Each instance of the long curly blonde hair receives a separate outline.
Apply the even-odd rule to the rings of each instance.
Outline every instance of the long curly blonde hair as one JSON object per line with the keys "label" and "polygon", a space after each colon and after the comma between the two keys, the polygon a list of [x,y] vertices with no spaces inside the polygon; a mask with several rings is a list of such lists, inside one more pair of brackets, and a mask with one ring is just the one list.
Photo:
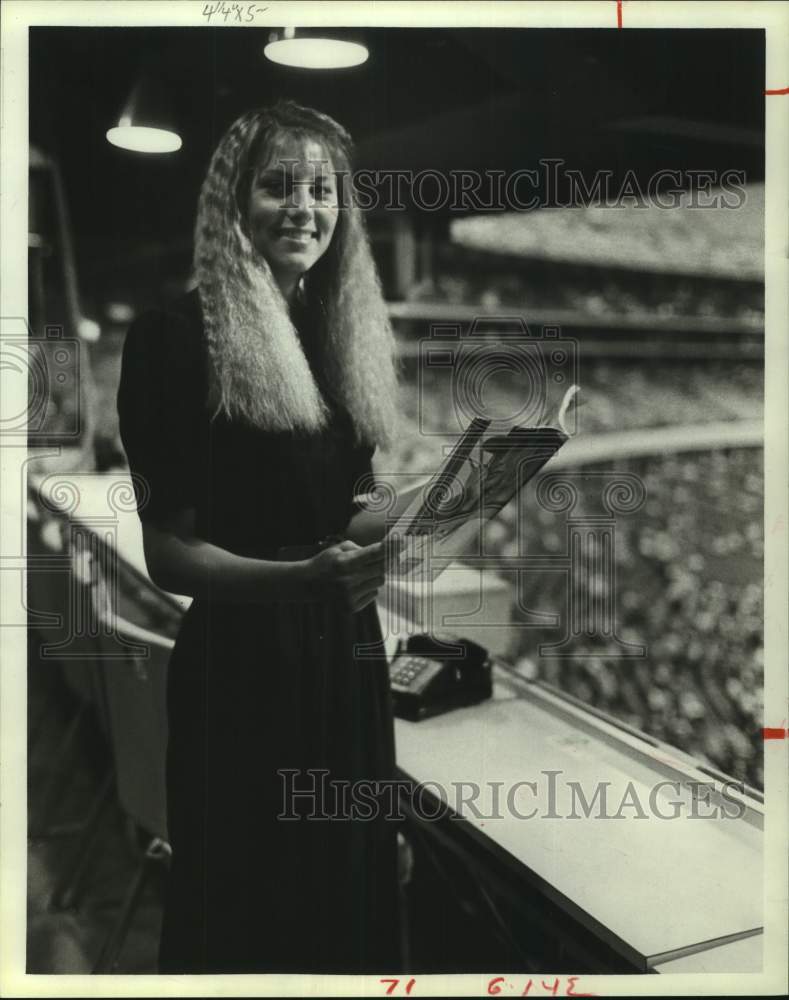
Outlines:
{"label": "long curly blonde hair", "polygon": [[194,268],[206,327],[209,367],[209,402],[214,411],[270,431],[315,431],[325,426],[330,415],[324,397],[329,396],[349,412],[359,441],[385,446],[393,441],[397,407],[397,382],[394,340],[364,221],[351,184],[337,182],[341,200],[337,223],[329,248],[304,277],[302,284],[308,327],[314,336],[309,352],[323,392],[318,387],[301,340],[268,263],[251,243],[244,218],[254,166],[275,153],[276,143],[286,136],[316,141],[323,147],[340,182],[351,177],[352,141],[347,132],[329,116],[289,101],[245,113],[231,125],[214,153],[200,193],[195,231]]}

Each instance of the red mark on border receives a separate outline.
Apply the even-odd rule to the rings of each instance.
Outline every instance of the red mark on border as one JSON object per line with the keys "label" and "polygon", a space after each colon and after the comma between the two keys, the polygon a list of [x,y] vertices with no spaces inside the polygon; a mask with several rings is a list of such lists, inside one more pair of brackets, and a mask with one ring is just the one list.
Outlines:
{"label": "red mark on border", "polygon": [[617,25],[618,29],[622,29],[622,4],[623,0],[617,0]]}
{"label": "red mark on border", "polygon": [[764,92],[765,95],[785,95],[789,94],[789,87],[779,89],[765,89]]}
{"label": "red mark on border", "polygon": [[775,740],[789,738],[789,730],[785,728],[763,728],[761,732],[763,740]]}
{"label": "red mark on border", "polygon": [[[384,978],[379,980],[380,983],[390,983],[386,991],[386,995],[392,995],[400,981],[399,978]],[[415,977],[408,980],[405,986],[405,993],[410,995],[416,981]]]}

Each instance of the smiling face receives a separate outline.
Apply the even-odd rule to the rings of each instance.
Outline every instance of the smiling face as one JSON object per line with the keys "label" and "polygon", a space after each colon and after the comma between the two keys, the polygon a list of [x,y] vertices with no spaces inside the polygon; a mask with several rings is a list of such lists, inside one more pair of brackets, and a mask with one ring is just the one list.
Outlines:
{"label": "smiling face", "polygon": [[268,151],[254,169],[246,211],[247,224],[250,238],[256,250],[265,257],[286,298],[301,276],[310,269],[329,247],[337,223],[338,205],[336,183],[329,156],[320,144],[314,140],[285,136],[277,143],[274,152]]}

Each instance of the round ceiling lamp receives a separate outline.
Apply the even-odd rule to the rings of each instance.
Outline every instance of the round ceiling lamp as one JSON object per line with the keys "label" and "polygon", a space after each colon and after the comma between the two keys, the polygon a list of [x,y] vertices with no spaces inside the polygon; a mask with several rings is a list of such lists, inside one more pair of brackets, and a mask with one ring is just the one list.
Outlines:
{"label": "round ceiling lamp", "polygon": [[111,144],[123,149],[150,154],[161,154],[174,152],[181,148],[182,140],[175,127],[166,96],[161,88],[151,78],[142,78],[133,89],[116,125],[107,130],[106,137]]}
{"label": "round ceiling lamp", "polygon": [[174,132],[159,128],[132,124],[121,119],[118,125],[107,130],[106,137],[110,143],[120,148],[143,153],[167,153],[176,151],[182,147],[182,139]]}
{"label": "round ceiling lamp", "polygon": [[369,54],[367,47],[359,41],[328,37],[322,33],[307,33],[303,29],[285,28],[280,31],[271,33],[263,54],[272,62],[292,67],[316,70],[348,68],[360,65],[367,61]]}

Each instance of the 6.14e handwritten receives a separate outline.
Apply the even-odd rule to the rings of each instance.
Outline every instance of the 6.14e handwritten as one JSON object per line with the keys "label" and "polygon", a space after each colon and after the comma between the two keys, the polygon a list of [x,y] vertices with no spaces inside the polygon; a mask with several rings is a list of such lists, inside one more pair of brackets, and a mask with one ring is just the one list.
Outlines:
{"label": "6.14e handwritten", "polygon": [[[589,992],[576,992],[576,986],[579,976],[570,976],[565,980],[556,977],[552,984],[540,979],[537,983],[530,978],[518,995],[523,996],[545,995],[575,997],[593,997],[597,995]],[[498,995],[507,990],[515,990],[521,986],[502,976],[490,979],[487,986],[487,995]],[[560,989],[561,985],[565,987],[563,993]]]}
{"label": "6.14e handwritten", "polygon": [[[519,996],[539,995],[564,996],[573,998],[592,997],[598,996],[590,992],[581,992],[575,991],[579,976],[569,976],[566,980],[556,977],[552,983],[547,983],[541,979],[536,983],[531,977],[521,990],[521,984],[510,980],[503,976],[498,976],[489,980],[487,986],[487,995],[494,996],[520,988]],[[401,978],[383,978],[378,981],[382,984],[388,984],[385,993],[390,996],[403,992],[400,988]],[[410,995],[417,981],[415,977],[411,977],[404,985],[405,994]],[[564,985],[564,992],[560,990]]]}
{"label": "6.14e handwritten", "polygon": [[266,6],[254,3],[234,2],[225,2],[225,0],[218,0],[218,2],[204,4],[202,13],[209,24],[215,15],[218,19],[222,19],[223,23],[231,22],[248,23],[252,22],[256,16],[270,9]]}

